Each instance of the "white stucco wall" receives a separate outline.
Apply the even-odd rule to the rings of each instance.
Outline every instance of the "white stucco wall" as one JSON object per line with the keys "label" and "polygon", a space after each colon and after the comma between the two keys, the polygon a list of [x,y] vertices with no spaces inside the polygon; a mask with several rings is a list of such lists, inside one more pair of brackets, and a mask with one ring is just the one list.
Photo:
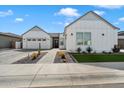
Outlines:
{"label": "white stucco wall", "polygon": [[[25,34],[23,36],[23,49],[38,49],[39,47],[39,42],[41,45],[41,49],[50,49],[51,47],[51,39],[50,35],[49,35],[45,32],[37,28],[35,28]],[[42,41],[35,40],[37,41],[28,41],[26,40],[31,38],[32,40],[32,38],[36,39],[41,38],[42,39],[46,39],[46,41],[40,40]]]}
{"label": "white stucco wall", "polygon": [[[61,49],[65,49],[66,48],[65,41],[65,37],[63,33],[62,33],[60,34],[59,35],[59,48]],[[63,41],[63,45],[61,45],[61,41]]]}
{"label": "white stucco wall", "polygon": [[[83,50],[81,51],[86,51],[86,48],[89,46],[81,45],[77,45],[76,42],[76,32],[91,32],[91,39],[92,45],[90,46],[94,49],[92,50],[98,52],[107,51],[111,51],[111,50],[116,43],[117,45],[118,40],[117,33],[117,29],[115,29],[109,25],[104,21],[100,19],[100,18],[96,16],[92,13],[88,13],[88,14],[81,18],[77,21],[71,25],[66,28],[65,27],[66,41],[66,50],[74,52],[76,52],[77,48],[79,47]],[[73,33],[73,35],[70,34]],[[101,35],[104,34],[104,36]]]}

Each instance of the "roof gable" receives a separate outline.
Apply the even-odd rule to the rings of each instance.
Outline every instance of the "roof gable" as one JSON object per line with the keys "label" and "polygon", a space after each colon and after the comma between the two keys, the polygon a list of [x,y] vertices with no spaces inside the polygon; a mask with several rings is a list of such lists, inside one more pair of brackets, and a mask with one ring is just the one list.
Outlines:
{"label": "roof gable", "polygon": [[76,20],[71,23],[64,28],[67,28],[68,27],[79,20],[101,20],[105,22],[105,23],[109,25],[113,28],[116,29],[120,29],[116,27],[103,18],[94,12],[92,11],[90,11],[88,12]]}
{"label": "roof gable", "polygon": [[44,30],[38,27],[39,26],[35,26],[31,29],[29,30],[33,31],[37,31]]}
{"label": "roof gable", "polygon": [[22,36],[27,33],[31,31],[42,31],[49,35],[46,31],[41,28],[37,26],[35,26],[33,27],[24,33],[23,32]]}
{"label": "roof gable", "polygon": [[88,12],[88,13],[84,15],[84,16],[79,19],[83,20],[100,20],[100,18],[93,13],[95,12]]}

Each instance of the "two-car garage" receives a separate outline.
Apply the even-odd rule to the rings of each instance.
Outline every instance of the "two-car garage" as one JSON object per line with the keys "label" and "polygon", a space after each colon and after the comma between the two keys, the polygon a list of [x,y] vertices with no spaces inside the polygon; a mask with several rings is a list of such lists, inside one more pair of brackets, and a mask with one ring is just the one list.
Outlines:
{"label": "two-car garage", "polygon": [[0,48],[16,48],[16,42],[20,41],[18,42],[20,42],[21,40],[21,36],[11,33],[6,33],[0,32]]}

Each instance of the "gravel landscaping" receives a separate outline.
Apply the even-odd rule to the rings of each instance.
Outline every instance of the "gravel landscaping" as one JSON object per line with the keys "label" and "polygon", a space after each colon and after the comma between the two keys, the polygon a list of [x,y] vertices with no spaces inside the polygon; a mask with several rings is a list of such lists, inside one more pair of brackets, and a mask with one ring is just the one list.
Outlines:
{"label": "gravel landscaping", "polygon": [[54,60],[54,63],[74,63],[73,59],[71,58],[69,53],[65,52],[63,52],[65,57],[66,58],[62,58],[62,56],[58,53],[60,52],[57,52]]}
{"label": "gravel landscaping", "polygon": [[47,52],[42,52],[37,58],[33,60],[30,58],[28,56],[21,59],[11,64],[34,64],[38,62],[38,60],[39,60],[45,55],[46,55]]}

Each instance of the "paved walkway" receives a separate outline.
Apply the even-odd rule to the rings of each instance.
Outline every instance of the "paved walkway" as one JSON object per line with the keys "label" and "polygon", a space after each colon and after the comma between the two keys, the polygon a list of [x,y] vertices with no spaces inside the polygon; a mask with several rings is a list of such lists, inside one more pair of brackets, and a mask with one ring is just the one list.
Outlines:
{"label": "paved walkway", "polygon": [[99,67],[86,65],[82,64],[74,63],[63,63],[59,64],[29,64],[5,65],[0,65],[0,87],[39,87],[79,87],[91,87],[93,85],[97,85],[98,87],[105,84],[106,85],[110,85],[110,83],[112,87],[112,84],[116,85],[115,87],[119,84],[124,85],[124,71],[120,70],[104,68],[105,67]]}
{"label": "paved walkway", "polygon": [[47,54],[37,62],[38,64],[47,63],[53,63],[56,55],[57,51],[59,51],[59,49],[52,49],[50,50],[49,50]]}

